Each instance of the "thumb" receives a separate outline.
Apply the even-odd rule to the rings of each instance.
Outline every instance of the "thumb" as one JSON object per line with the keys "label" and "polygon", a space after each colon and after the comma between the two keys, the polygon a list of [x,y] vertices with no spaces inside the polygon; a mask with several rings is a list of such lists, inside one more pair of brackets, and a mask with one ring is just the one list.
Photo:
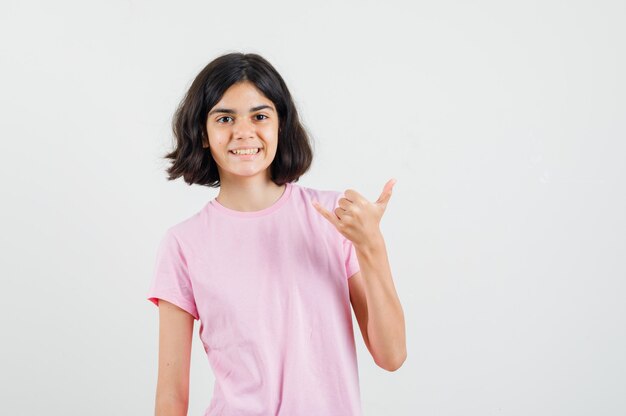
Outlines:
{"label": "thumb", "polygon": [[397,181],[395,178],[390,180],[385,184],[383,191],[376,202],[376,203],[386,205],[390,198],[391,198],[392,192],[393,187]]}

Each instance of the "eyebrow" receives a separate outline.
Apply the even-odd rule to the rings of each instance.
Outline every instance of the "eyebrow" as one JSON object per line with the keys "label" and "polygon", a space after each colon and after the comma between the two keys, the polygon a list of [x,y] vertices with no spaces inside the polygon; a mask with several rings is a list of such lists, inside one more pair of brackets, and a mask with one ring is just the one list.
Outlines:
{"label": "eyebrow", "polygon": [[[232,109],[224,108],[215,108],[208,113],[208,115],[211,115],[215,113],[221,113],[236,114],[236,111]],[[253,112],[258,111],[262,109],[268,109],[274,111],[272,107],[268,105],[261,105],[253,107],[248,111]]]}

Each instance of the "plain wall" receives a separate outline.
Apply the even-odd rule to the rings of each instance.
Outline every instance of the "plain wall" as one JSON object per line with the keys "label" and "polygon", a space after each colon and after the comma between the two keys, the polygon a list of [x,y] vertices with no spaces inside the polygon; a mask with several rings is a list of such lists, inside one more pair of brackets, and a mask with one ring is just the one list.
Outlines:
{"label": "plain wall", "polygon": [[[364,415],[446,416],[451,415],[622,415],[626,413],[626,240],[625,3],[617,1],[434,2],[394,1],[306,2],[185,2],[112,0],[104,2],[66,1],[3,1],[0,7],[0,123],[2,159],[2,270],[0,388],[2,413],[14,415],[153,415],[157,372],[158,309],[144,298],[152,278],[157,245],[166,228],[198,211],[219,190],[165,179],[166,162],[161,158],[172,146],[171,121],[174,110],[197,73],[213,58],[230,51],[255,52],[265,56],[285,78],[316,147],[313,168],[298,183],[313,188],[343,190],[351,187],[374,201],[389,178],[399,179],[382,222],[395,284],[406,316],[408,359],[396,373],[376,367],[355,324]],[[195,325],[189,415],[201,415],[210,402],[214,380]]]}

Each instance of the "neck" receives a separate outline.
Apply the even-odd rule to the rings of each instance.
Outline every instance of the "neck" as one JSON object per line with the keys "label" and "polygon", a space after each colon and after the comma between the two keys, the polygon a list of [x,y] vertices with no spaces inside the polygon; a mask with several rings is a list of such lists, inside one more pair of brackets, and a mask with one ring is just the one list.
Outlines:
{"label": "neck", "polygon": [[220,179],[220,190],[216,199],[221,205],[234,210],[247,212],[254,211],[258,211],[267,208],[275,203],[282,195],[287,185],[278,186],[268,178],[250,177],[248,178],[239,178],[235,179],[229,178]]}

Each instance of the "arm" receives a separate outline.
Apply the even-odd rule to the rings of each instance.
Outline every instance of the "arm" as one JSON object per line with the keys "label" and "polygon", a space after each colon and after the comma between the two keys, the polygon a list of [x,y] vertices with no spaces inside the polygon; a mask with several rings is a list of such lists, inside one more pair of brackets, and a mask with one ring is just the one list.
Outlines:
{"label": "arm", "polygon": [[317,211],[336,227],[345,238],[353,243],[360,268],[360,272],[349,278],[350,298],[366,344],[377,365],[392,372],[402,365],[406,358],[406,347],[404,315],[393,282],[385,245],[379,225],[397,180],[393,179],[387,182],[379,198],[373,204],[353,189],[345,190],[345,197],[339,199],[333,213],[329,212],[316,201],[311,201]]}
{"label": "arm", "polygon": [[395,371],[402,365],[407,357],[404,313],[394,286],[383,236],[380,234],[365,245],[355,245],[355,250],[361,270],[349,279],[350,295],[352,304],[365,342],[377,365],[389,371]]}
{"label": "arm", "polygon": [[187,312],[167,301],[159,298],[159,344],[158,377],[156,393],[155,416],[187,416],[189,391],[189,374],[194,317]]}

